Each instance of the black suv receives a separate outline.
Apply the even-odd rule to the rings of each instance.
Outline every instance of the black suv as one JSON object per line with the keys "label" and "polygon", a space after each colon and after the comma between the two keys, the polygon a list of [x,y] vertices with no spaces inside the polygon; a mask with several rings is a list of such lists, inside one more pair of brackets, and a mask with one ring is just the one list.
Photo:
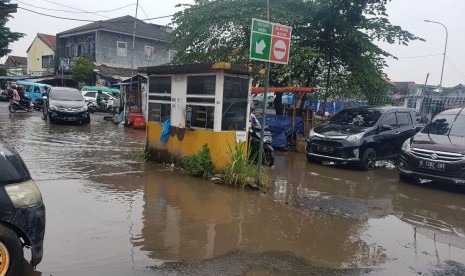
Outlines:
{"label": "black suv", "polygon": [[306,155],[309,161],[330,161],[338,163],[347,163],[359,165],[361,169],[368,170],[373,169],[377,160],[396,158],[404,141],[411,137],[423,127],[421,116],[415,110],[401,107],[360,107],[358,108],[350,108],[342,110],[320,126],[311,130],[306,141]]}
{"label": "black suv", "polygon": [[457,108],[444,111],[435,116],[433,120],[420,132],[410,139],[404,142],[398,164],[398,170],[400,178],[404,180],[413,180],[417,178],[429,179],[448,183],[465,185],[465,108]]}
{"label": "black suv", "polygon": [[43,254],[43,244],[45,229],[45,208],[43,203],[41,194],[36,183],[32,180],[29,172],[18,153],[6,143],[0,140],[0,275],[22,275],[24,254],[23,249],[25,246],[31,249],[32,254],[30,264],[34,266],[41,262]]}

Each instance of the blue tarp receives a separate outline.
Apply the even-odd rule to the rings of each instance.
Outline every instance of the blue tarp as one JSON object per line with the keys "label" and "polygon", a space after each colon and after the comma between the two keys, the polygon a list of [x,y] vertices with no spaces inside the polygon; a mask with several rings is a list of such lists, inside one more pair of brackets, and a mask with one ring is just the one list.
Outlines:
{"label": "blue tarp", "polygon": [[[266,114],[266,125],[269,129],[272,135],[272,144],[273,148],[286,150],[288,147],[288,139],[292,138],[292,116],[276,115],[270,115]],[[299,117],[295,117],[295,133],[296,137],[301,137],[303,134],[303,119]],[[257,115],[257,119],[262,123],[262,117]]]}
{"label": "blue tarp", "polygon": [[168,141],[170,130],[170,119],[167,119],[163,124],[162,132],[161,134],[160,141],[164,143],[166,143]]}

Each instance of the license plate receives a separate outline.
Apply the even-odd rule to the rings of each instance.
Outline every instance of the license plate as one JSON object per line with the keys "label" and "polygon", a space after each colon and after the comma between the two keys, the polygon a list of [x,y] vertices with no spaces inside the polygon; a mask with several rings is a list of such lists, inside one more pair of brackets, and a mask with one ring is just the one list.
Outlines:
{"label": "license plate", "polygon": [[420,160],[419,163],[419,167],[422,168],[429,169],[437,171],[445,171],[445,164],[443,163],[430,161],[424,160]]}
{"label": "license plate", "polygon": [[74,117],[65,117],[65,120],[71,121],[75,121],[77,119]]}
{"label": "license plate", "polygon": [[329,146],[318,146],[318,151],[326,153],[332,153],[334,152],[334,148]]}

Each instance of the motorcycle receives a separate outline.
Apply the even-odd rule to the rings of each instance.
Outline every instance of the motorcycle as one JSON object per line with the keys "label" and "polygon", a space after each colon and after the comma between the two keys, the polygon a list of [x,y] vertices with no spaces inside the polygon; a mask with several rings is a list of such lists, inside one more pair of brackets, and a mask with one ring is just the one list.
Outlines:
{"label": "motorcycle", "polygon": [[34,103],[32,103],[35,110],[38,111],[42,110],[44,107],[45,103],[43,98],[37,98],[32,102]]}
{"label": "motorcycle", "polygon": [[117,114],[118,112],[118,108],[111,105],[110,105],[108,101],[104,101],[104,103],[103,108],[98,107],[98,106],[95,102],[91,101],[88,101],[87,103],[88,109],[90,113],[99,112],[104,112],[112,114]]}
{"label": "motorcycle", "polygon": [[[261,133],[261,128],[255,127],[249,127],[250,156],[256,164],[258,158],[260,145]],[[271,167],[274,163],[274,159],[273,152],[274,150],[271,144],[272,140],[271,133],[266,127],[264,131],[263,154],[263,159],[262,161],[264,165]]]}
{"label": "motorcycle", "polygon": [[20,104],[20,102],[12,100],[10,100],[9,109],[10,112],[13,113],[19,110],[30,112],[31,111],[34,109],[33,105],[29,105],[31,106],[28,108],[25,106]]}

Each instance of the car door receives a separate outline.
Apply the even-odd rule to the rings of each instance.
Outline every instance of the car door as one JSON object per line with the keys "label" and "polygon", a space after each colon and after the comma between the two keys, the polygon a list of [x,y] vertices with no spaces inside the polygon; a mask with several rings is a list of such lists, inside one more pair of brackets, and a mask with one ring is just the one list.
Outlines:
{"label": "car door", "polygon": [[379,158],[383,158],[390,157],[394,155],[395,148],[398,131],[397,119],[395,111],[389,111],[380,119],[380,123],[378,125],[378,130],[373,139],[377,145],[377,154]]}
{"label": "car door", "polygon": [[406,110],[407,111],[397,111],[396,114],[398,126],[394,149],[396,153],[399,153],[402,145],[404,141],[413,136],[417,131],[416,126],[413,122],[410,111]]}

